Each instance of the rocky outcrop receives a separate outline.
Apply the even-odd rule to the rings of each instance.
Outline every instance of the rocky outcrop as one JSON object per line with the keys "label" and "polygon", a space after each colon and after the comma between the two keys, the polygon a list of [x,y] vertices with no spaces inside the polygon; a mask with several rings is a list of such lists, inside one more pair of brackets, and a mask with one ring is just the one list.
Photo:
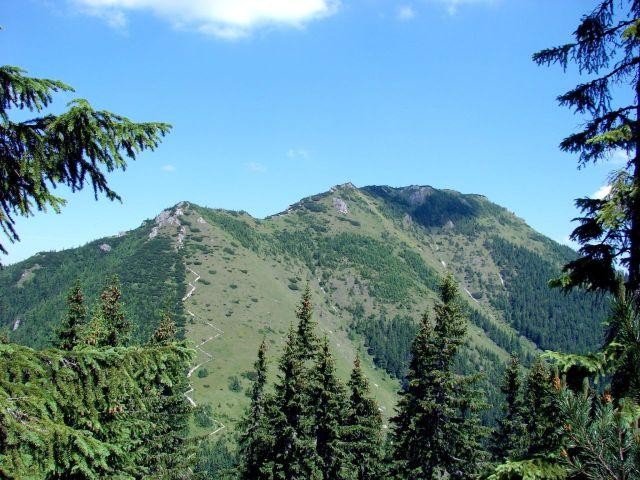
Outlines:
{"label": "rocky outcrop", "polygon": [[335,197],[334,196],[332,203],[333,206],[339,213],[344,214],[348,214],[348,207],[345,201],[339,198]]}
{"label": "rocky outcrop", "polygon": [[104,243],[99,246],[100,251],[104,252],[102,253],[107,253],[111,251],[112,249],[112,247],[108,244]]}

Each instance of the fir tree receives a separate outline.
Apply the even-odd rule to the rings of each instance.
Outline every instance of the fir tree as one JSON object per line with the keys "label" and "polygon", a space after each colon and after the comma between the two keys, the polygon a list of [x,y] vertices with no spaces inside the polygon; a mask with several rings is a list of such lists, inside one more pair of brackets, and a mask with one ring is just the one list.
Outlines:
{"label": "fir tree", "polygon": [[612,191],[602,199],[582,198],[575,202],[584,215],[576,220],[581,224],[572,232],[571,239],[581,244],[580,257],[565,266],[565,276],[554,283],[567,289],[578,285],[594,290],[614,290],[616,286],[616,269],[619,264],[628,269],[627,289],[636,294],[640,288],[640,57],[640,30],[637,25],[640,14],[640,2],[633,0],[600,0],[588,14],[582,17],[574,35],[574,42],[537,52],[533,58],[536,63],[547,65],[557,63],[565,69],[573,62],[580,72],[589,76],[588,80],[558,97],[559,103],[588,118],[582,130],[567,137],[559,144],[562,150],[580,155],[579,167],[601,161],[622,152],[629,158],[622,169],[613,173],[608,181]]}
{"label": "fir tree", "polygon": [[560,380],[556,377],[552,377],[551,373],[541,359],[537,358],[531,367],[526,379],[525,400],[526,421],[528,438],[528,456],[545,455],[555,452],[559,446],[559,427],[557,423],[559,416],[557,408],[557,395],[560,388]]}
{"label": "fir tree", "polygon": [[494,432],[492,440],[492,447],[494,459],[500,461],[521,459],[526,451],[527,430],[525,420],[519,358],[513,354],[506,370],[501,390],[505,397],[505,403],[503,407],[503,416],[497,421],[497,428]]}
{"label": "fir tree", "polygon": [[[52,190],[58,185],[65,185],[75,192],[90,183],[96,197],[102,193],[110,200],[120,200],[119,195],[109,187],[104,173],[126,168],[128,159],[134,160],[141,151],[155,149],[172,126],[164,123],[135,123],[125,117],[105,111],[94,110],[85,99],[72,100],[69,110],[58,115],[48,114],[29,119],[10,119],[10,109],[41,113],[52,103],[54,93],[73,91],[72,87],[56,80],[27,77],[23,69],[13,66],[0,66],[0,180],[0,227],[12,242],[20,240],[15,228],[15,215],[29,217],[37,210],[51,209],[57,212],[66,204],[65,200],[53,194]],[[0,253],[8,253],[0,242]]]}
{"label": "fir tree", "polygon": [[273,451],[273,479],[278,480],[315,480],[323,477],[318,467],[318,460],[315,448],[314,423],[311,408],[312,401],[309,397],[308,373],[299,354],[297,336],[292,326],[288,334],[283,354],[279,363],[280,371],[279,380],[275,387],[274,407],[272,411]]}
{"label": "fir tree", "polygon": [[315,332],[316,327],[316,323],[313,319],[313,307],[311,299],[311,292],[308,284],[304,291],[299,305],[296,311],[296,316],[298,320],[296,339],[296,347],[303,362],[314,359],[318,353],[319,347],[319,342]]}
{"label": "fir tree", "polygon": [[314,381],[311,398],[314,402],[316,449],[319,460],[319,466],[324,480],[338,480],[346,478],[346,453],[343,443],[344,413],[346,409],[346,401],[344,388],[335,375],[335,365],[329,349],[329,343],[326,335],[320,346],[320,350],[313,375]]}
{"label": "fir tree", "polygon": [[76,280],[75,284],[69,292],[67,298],[67,314],[61,326],[57,331],[57,340],[55,343],[55,347],[65,350],[71,350],[79,344],[82,338],[84,327],[85,329],[88,315],[88,311],[84,301],[84,295],[79,280]]}
{"label": "fir tree", "polygon": [[103,341],[106,346],[116,346],[125,344],[129,338],[132,327],[131,322],[126,318],[121,301],[121,293],[119,280],[117,276],[113,276],[108,282],[100,296],[100,315],[103,322],[105,331]]}
{"label": "fir tree", "polygon": [[345,448],[349,454],[351,465],[349,469],[354,480],[376,480],[382,477],[383,469],[383,453],[382,418],[376,403],[370,395],[369,386],[361,367],[359,355],[355,359],[348,386],[350,394],[349,399],[349,405],[344,436]]}
{"label": "fir tree", "polygon": [[267,378],[266,343],[263,339],[259,348],[257,360],[254,365],[255,379],[250,393],[251,403],[241,426],[243,431],[240,438],[241,467],[240,472],[240,478],[244,480],[267,480],[272,478],[271,465],[273,442],[268,419],[269,399],[266,394],[265,389]]}
{"label": "fir tree", "polygon": [[435,307],[435,326],[431,325],[426,314],[422,317],[420,329],[412,345],[412,356],[407,377],[407,388],[399,393],[398,415],[394,419],[394,474],[401,479],[419,479],[430,480],[442,475],[460,479],[473,478],[479,472],[482,455],[480,438],[483,432],[479,422],[478,410],[481,406],[474,385],[476,378],[456,376],[453,371],[453,363],[466,334],[466,321],[458,298],[457,287],[452,277],[448,275],[440,286],[440,300]]}
{"label": "fir tree", "polygon": [[175,322],[168,311],[163,311],[161,320],[157,328],[154,332],[151,339],[151,343],[158,344],[166,344],[172,342],[176,340],[177,328]]}

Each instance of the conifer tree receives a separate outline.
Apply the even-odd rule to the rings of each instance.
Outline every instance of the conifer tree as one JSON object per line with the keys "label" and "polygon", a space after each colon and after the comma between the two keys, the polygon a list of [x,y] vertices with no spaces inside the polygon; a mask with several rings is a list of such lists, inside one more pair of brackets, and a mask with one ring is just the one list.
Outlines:
{"label": "conifer tree", "polygon": [[347,464],[343,441],[346,401],[344,388],[335,375],[335,365],[329,349],[329,343],[326,335],[320,346],[320,350],[313,375],[314,381],[311,398],[314,403],[316,450],[319,460],[319,466],[324,480],[338,480],[347,478],[346,473]]}
{"label": "conifer tree", "polygon": [[57,339],[55,343],[55,347],[65,350],[71,350],[79,344],[83,335],[83,331],[86,326],[88,314],[87,308],[84,302],[84,295],[79,280],[77,280],[69,292],[67,298],[67,306],[68,308],[66,317],[63,321],[61,326],[57,331]]}
{"label": "conifer tree", "polygon": [[[68,110],[58,115],[50,113],[29,119],[11,118],[11,109],[20,110],[23,117],[26,111],[41,114],[52,102],[54,93],[74,91],[71,87],[57,80],[28,77],[25,71],[15,66],[0,66],[0,194],[0,228],[12,242],[19,240],[15,225],[15,215],[29,217],[37,210],[52,209],[58,213],[66,201],[51,192],[58,185],[66,185],[74,192],[82,189],[87,183],[91,185],[96,198],[102,193],[110,200],[120,200],[118,194],[110,188],[104,173],[127,168],[127,159],[134,160],[143,150],[154,150],[171,127],[165,123],[135,123],[125,117],[106,111],[94,110],[86,99],[77,99],[70,102]],[[8,253],[0,242],[0,253]]]}
{"label": "conifer tree", "polygon": [[526,427],[522,394],[522,387],[519,358],[513,354],[506,370],[501,390],[505,397],[505,403],[503,407],[503,416],[497,421],[497,428],[494,432],[492,440],[492,447],[494,459],[500,461],[521,459],[526,451],[527,428]]}
{"label": "conifer tree", "polygon": [[369,386],[361,367],[359,355],[355,360],[348,385],[349,391],[349,403],[344,436],[345,448],[350,457],[350,471],[354,480],[375,480],[382,478],[383,468],[383,453],[382,418],[376,403],[370,395]]}
{"label": "conifer tree", "polygon": [[270,402],[265,390],[267,377],[266,343],[263,339],[260,345],[256,362],[254,364],[255,379],[250,393],[251,403],[246,415],[242,423],[242,433],[240,439],[240,449],[241,457],[240,478],[244,480],[268,480],[272,478],[272,466],[271,462],[273,442],[268,417]]}
{"label": "conifer tree", "polygon": [[532,58],[539,65],[559,64],[565,71],[571,62],[577,66],[580,73],[590,78],[558,97],[560,105],[568,107],[588,119],[581,130],[565,138],[559,146],[563,151],[579,154],[579,167],[599,162],[620,154],[627,158],[623,168],[612,173],[609,183],[612,191],[602,199],[584,198],[576,200],[576,204],[583,214],[570,238],[580,244],[579,257],[565,266],[565,275],[554,283],[566,289],[582,286],[592,290],[614,291],[616,284],[616,269],[619,264],[629,270],[626,282],[629,292],[638,293],[640,289],[640,33],[638,22],[640,15],[640,3],[636,0],[599,0],[594,8],[581,18],[571,43],[537,52]]}
{"label": "conifer tree", "polygon": [[103,342],[107,346],[116,346],[123,345],[128,341],[132,326],[131,322],[126,318],[121,301],[121,293],[119,280],[117,276],[113,276],[108,282],[100,296],[100,313],[104,326],[105,330]]}
{"label": "conifer tree", "polygon": [[176,340],[177,328],[175,322],[168,311],[163,311],[162,314],[161,320],[157,328],[154,332],[151,338],[151,343],[156,344],[166,344],[172,342]]}
{"label": "conifer tree", "polygon": [[537,358],[532,365],[526,379],[525,398],[524,404],[526,412],[526,421],[528,437],[528,456],[545,455],[553,452],[559,448],[559,434],[557,397],[560,387],[560,380],[556,377],[552,377],[551,373],[541,359]]}
{"label": "conifer tree", "polygon": [[316,453],[314,425],[311,409],[312,402],[309,396],[308,373],[299,354],[297,334],[291,325],[287,338],[282,356],[279,363],[280,371],[279,380],[275,387],[275,393],[272,424],[274,441],[273,450],[273,480],[314,480],[321,479],[322,475],[318,467],[319,461]]}
{"label": "conifer tree", "polygon": [[480,438],[482,431],[477,413],[480,406],[474,386],[475,378],[457,376],[453,371],[453,363],[466,334],[466,320],[458,298],[457,287],[452,277],[448,275],[440,285],[440,300],[435,307],[435,326],[431,325],[426,314],[422,317],[419,331],[412,345],[412,356],[407,377],[407,388],[400,392],[397,416],[393,419],[394,473],[398,479],[430,480],[442,475],[457,479],[473,478],[479,471],[483,455]]}
{"label": "conifer tree", "polygon": [[296,311],[296,316],[298,320],[296,339],[296,347],[303,362],[314,359],[318,353],[319,349],[319,342],[315,331],[316,327],[316,323],[313,319],[313,307],[311,299],[311,294],[310,287],[307,285],[304,291],[299,305]]}

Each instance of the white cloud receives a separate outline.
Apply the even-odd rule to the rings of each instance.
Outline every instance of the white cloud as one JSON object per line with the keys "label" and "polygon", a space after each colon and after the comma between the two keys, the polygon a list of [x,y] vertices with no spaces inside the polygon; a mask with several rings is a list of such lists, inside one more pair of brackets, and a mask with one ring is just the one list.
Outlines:
{"label": "white cloud", "polygon": [[226,39],[235,39],[249,35],[256,28],[272,25],[281,25],[302,28],[307,22],[331,15],[337,10],[340,0],[71,0],[86,12],[104,18],[111,26],[126,26],[126,12],[137,11],[149,11],[177,27],[194,29],[202,33],[209,34]]}
{"label": "white cloud", "polygon": [[166,172],[173,172],[175,171],[175,167],[172,165],[169,164],[162,166],[161,169]]}
{"label": "white cloud", "polygon": [[267,171],[267,167],[264,165],[260,163],[256,162],[250,162],[246,164],[247,169],[251,172],[256,173],[263,173]]}
{"label": "white cloud", "polygon": [[408,21],[413,19],[416,15],[416,13],[412,6],[406,5],[402,6],[400,6],[397,11],[397,19],[401,20],[402,21]]}
{"label": "white cloud", "polygon": [[497,4],[500,0],[430,0],[433,2],[439,3],[445,6],[447,10],[450,15],[455,15],[460,7],[467,5],[492,5]]}
{"label": "white cloud", "polygon": [[287,157],[293,159],[308,159],[310,156],[309,152],[306,149],[302,148],[290,148],[287,153]]}
{"label": "white cloud", "polygon": [[604,185],[591,195],[591,198],[595,199],[599,199],[601,200],[603,199],[610,194],[612,188],[611,185]]}
{"label": "white cloud", "polygon": [[619,149],[614,151],[613,152],[609,159],[610,163],[614,164],[615,165],[626,165],[629,160],[629,155],[625,150]]}

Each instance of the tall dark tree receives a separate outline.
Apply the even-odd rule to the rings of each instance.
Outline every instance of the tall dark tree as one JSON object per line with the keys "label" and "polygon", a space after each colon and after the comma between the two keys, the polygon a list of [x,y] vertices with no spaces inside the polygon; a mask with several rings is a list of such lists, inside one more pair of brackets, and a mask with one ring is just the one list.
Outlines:
{"label": "tall dark tree", "polygon": [[110,346],[124,345],[128,340],[131,332],[132,326],[131,322],[126,317],[121,300],[122,295],[119,280],[117,276],[113,276],[107,283],[100,296],[100,313],[104,328],[104,344]]}
{"label": "tall dark tree", "polygon": [[[53,189],[60,185],[65,185],[75,192],[90,183],[96,198],[103,193],[109,200],[120,200],[118,194],[109,187],[104,173],[127,168],[127,159],[134,160],[142,150],[154,150],[171,127],[164,123],[135,123],[125,117],[102,110],[94,110],[85,99],[71,101],[69,110],[59,115],[48,114],[27,120],[10,119],[11,110],[25,110],[40,114],[52,103],[54,93],[73,91],[71,87],[57,80],[28,77],[22,69],[12,66],[1,66],[0,74],[0,226],[11,242],[19,240],[15,225],[15,215],[30,216],[36,211],[50,208],[57,212],[66,204],[64,199],[53,194]],[[0,253],[8,253],[0,242]]]}
{"label": "tall dark tree", "polygon": [[151,339],[151,343],[160,344],[167,344],[176,340],[177,331],[177,327],[175,322],[168,311],[163,311],[160,323],[154,332]]}
{"label": "tall dark tree", "polygon": [[584,214],[570,237],[580,244],[580,257],[565,266],[565,275],[555,283],[567,289],[578,285],[593,290],[614,290],[617,263],[628,269],[627,288],[636,294],[640,288],[640,31],[638,27],[640,4],[637,0],[600,0],[594,9],[582,18],[575,32],[573,42],[538,52],[532,57],[536,63],[547,65],[557,63],[566,70],[570,64],[575,64],[580,73],[588,75],[589,79],[558,98],[560,105],[569,107],[588,120],[582,130],[567,137],[560,144],[561,150],[579,154],[579,167],[605,160],[613,155],[623,153],[628,159],[625,166],[612,174],[610,180],[611,192],[602,199],[581,198],[575,202]]}
{"label": "tall dark tree", "polygon": [[311,407],[313,401],[309,398],[308,371],[299,355],[298,344],[298,338],[292,326],[289,331],[281,359],[279,363],[280,371],[279,379],[275,386],[274,408],[272,409],[273,455],[273,479],[278,480],[316,480],[321,479],[322,475],[318,467],[319,461],[316,453],[313,414]]}
{"label": "tall dark tree", "polygon": [[316,366],[313,373],[314,383],[311,391],[312,395],[315,420],[316,451],[319,458],[319,466],[324,480],[339,480],[348,478],[347,473],[347,452],[345,451],[343,438],[344,434],[345,412],[347,408],[345,391],[343,386],[336,377],[334,361],[330,352],[328,339],[326,335],[321,343]]}
{"label": "tall dark tree", "polygon": [[559,415],[557,401],[560,388],[560,379],[551,375],[551,371],[538,357],[531,367],[526,379],[524,407],[526,411],[526,419],[528,439],[528,456],[545,455],[558,450],[560,438],[560,426],[558,422]]}
{"label": "tall dark tree", "polygon": [[383,477],[383,453],[382,418],[377,405],[370,394],[369,385],[361,367],[359,355],[355,360],[348,385],[350,395],[344,437],[345,447],[350,456],[350,470],[353,474],[353,480],[376,480]]}
{"label": "tall dark tree", "polygon": [[88,311],[84,299],[84,295],[79,280],[76,280],[75,284],[69,292],[67,298],[67,314],[60,327],[57,331],[57,339],[54,346],[64,350],[71,350],[80,344],[88,318]]}
{"label": "tall dark tree", "polygon": [[269,399],[265,391],[267,376],[266,343],[263,339],[260,345],[257,358],[254,367],[255,378],[250,393],[251,404],[242,423],[242,433],[240,439],[240,448],[241,458],[240,477],[245,480],[267,480],[272,478],[271,465],[273,442],[268,417]]}
{"label": "tall dark tree", "polygon": [[497,428],[494,432],[492,440],[492,447],[494,459],[500,461],[521,459],[526,452],[527,444],[527,427],[525,421],[525,412],[522,394],[522,385],[519,358],[513,354],[506,370],[501,390],[505,397],[505,402],[503,406],[503,416],[497,421]]}
{"label": "tall dark tree", "polygon": [[394,472],[397,478],[430,480],[442,475],[458,479],[474,478],[480,468],[483,455],[480,438],[482,432],[478,416],[479,405],[474,387],[475,378],[459,376],[452,371],[457,352],[463,344],[466,332],[466,320],[458,295],[457,287],[452,277],[448,275],[440,285],[440,301],[434,306],[436,323],[432,326],[426,314],[422,318],[420,329],[412,345],[412,356],[407,377],[407,388],[400,392],[397,416],[393,420],[394,464]]}
{"label": "tall dark tree", "polygon": [[302,295],[300,303],[296,310],[296,316],[298,319],[296,338],[297,349],[302,360],[305,361],[315,358],[319,350],[319,341],[315,331],[316,329],[316,323],[313,318],[313,308],[310,287],[307,285]]}

